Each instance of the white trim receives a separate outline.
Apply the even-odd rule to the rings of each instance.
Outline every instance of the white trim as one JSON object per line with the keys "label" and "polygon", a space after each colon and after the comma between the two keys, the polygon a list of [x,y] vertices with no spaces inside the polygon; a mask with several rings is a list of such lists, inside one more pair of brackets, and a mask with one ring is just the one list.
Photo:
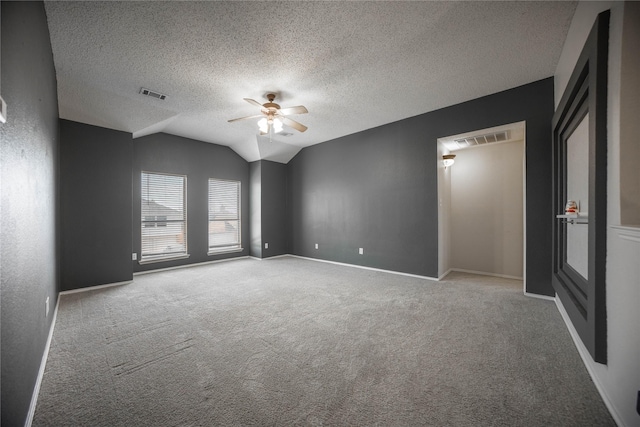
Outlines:
{"label": "white trim", "polygon": [[555,300],[556,305],[578,351],[583,363],[586,368],[602,399],[614,420],[618,426],[624,426],[623,418],[619,416],[611,400],[607,394],[605,389],[601,383],[599,378],[595,373],[591,364],[592,360],[591,356],[580,338],[565,309],[560,299],[556,296]]}
{"label": "white trim", "polygon": [[4,99],[0,96],[0,123],[6,123],[7,117],[7,105]]}
{"label": "white trim", "polygon": [[524,295],[528,297],[540,299],[544,300],[555,301],[556,299],[555,297],[551,296],[544,295],[527,292],[525,290]]}
{"label": "white trim", "polygon": [[158,256],[143,258],[140,259],[139,264],[142,265],[161,262],[171,261],[185,259],[189,258],[191,254],[185,253],[187,254],[174,255]]}
{"label": "white trim", "polygon": [[132,280],[127,281],[123,281],[106,284],[92,286],[69,290],[59,292],[60,295],[65,295],[84,292],[100,289],[106,288],[126,285],[132,283]]}
{"label": "white trim", "polygon": [[521,122],[524,129],[523,142],[523,156],[522,163],[523,185],[523,193],[522,202],[523,214],[522,223],[523,231],[522,242],[523,248],[522,271],[523,291],[524,295],[533,296],[537,294],[529,294],[527,291],[527,228],[527,153],[527,125],[526,121]]}
{"label": "white trim", "polygon": [[320,259],[288,254],[286,256],[320,262],[328,263],[337,265],[350,267],[392,274],[429,280],[434,281],[439,281],[439,279],[433,277],[417,275],[413,274],[381,269],[363,266],[351,264],[332,261]]}
{"label": "white trim", "polygon": [[634,226],[610,225],[610,229],[611,228],[617,231],[619,237],[622,239],[634,242],[640,243],[640,227]]}
{"label": "white trim", "polygon": [[294,256],[290,254],[283,254],[281,255],[277,255],[268,257],[260,258],[252,256],[249,256],[249,258],[256,260],[261,261],[280,258],[289,257]]}
{"label": "white trim", "polygon": [[265,260],[281,258],[293,256],[290,254],[281,254],[283,255],[278,255],[267,257],[261,258],[261,260]]}
{"label": "white trim", "polygon": [[192,267],[199,266],[216,263],[231,261],[251,258],[248,256],[243,256],[239,257],[235,257],[227,258],[219,260],[206,261],[204,262],[187,264],[176,266],[159,269],[155,269],[151,270],[135,272],[133,274],[134,277],[140,275],[179,269]]}
{"label": "white trim", "polygon": [[506,275],[495,273],[486,272],[471,270],[453,268],[449,271],[453,271],[474,274],[481,275],[490,276],[509,279],[519,280],[523,280],[523,277],[521,277]]}
{"label": "white trim", "polygon": [[245,249],[241,247],[236,247],[238,248],[227,249],[209,250],[207,254],[209,256],[219,255],[224,254],[230,253],[241,252]]}
{"label": "white trim", "polygon": [[58,309],[60,298],[60,294],[58,294],[54,311],[52,318],[48,336],[45,346],[41,361],[40,366],[34,387],[28,413],[25,422],[25,427],[31,427],[37,404],[39,393],[45,370],[47,360],[56,322]]}
{"label": "white trim", "polygon": [[443,280],[447,275],[453,271],[453,269],[449,268],[447,271],[438,277],[438,281]]}

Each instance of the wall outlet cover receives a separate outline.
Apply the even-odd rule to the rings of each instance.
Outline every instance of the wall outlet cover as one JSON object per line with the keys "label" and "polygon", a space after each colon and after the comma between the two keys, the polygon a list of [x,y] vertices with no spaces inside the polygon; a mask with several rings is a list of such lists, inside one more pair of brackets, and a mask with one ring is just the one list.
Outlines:
{"label": "wall outlet cover", "polygon": [[137,253],[132,253],[132,259],[133,261],[137,260]]}
{"label": "wall outlet cover", "polygon": [[264,249],[268,249],[269,245],[268,243],[265,243],[264,247],[266,248]]}
{"label": "wall outlet cover", "polygon": [[315,249],[318,249],[318,245],[317,242],[315,245]]}
{"label": "wall outlet cover", "polygon": [[363,252],[363,248],[359,248],[359,254],[361,254],[362,256]]}

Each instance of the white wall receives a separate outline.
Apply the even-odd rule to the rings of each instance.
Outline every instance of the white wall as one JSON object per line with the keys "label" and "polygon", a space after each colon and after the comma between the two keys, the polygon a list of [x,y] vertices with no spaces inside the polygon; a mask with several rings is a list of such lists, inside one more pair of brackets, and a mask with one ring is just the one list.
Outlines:
{"label": "white wall", "polygon": [[484,145],[457,151],[455,164],[450,168],[451,192],[451,221],[450,225],[451,247],[451,267],[455,269],[486,273],[494,275],[523,278],[523,169],[524,141],[506,143]]}
{"label": "white wall", "polygon": [[620,117],[621,128],[620,133],[620,167],[621,187],[620,192],[621,220],[622,224],[640,227],[640,174],[637,167],[640,162],[640,144],[637,140],[640,133],[640,121],[638,117],[640,109],[640,60],[640,5],[636,2],[625,5],[624,24],[624,35],[622,43],[621,66],[621,91],[620,102],[621,106]]}
{"label": "white wall", "polygon": [[[625,8],[638,9],[639,3],[605,2],[579,2],[555,74],[555,92],[556,106],[564,91],[570,75],[598,12],[611,8],[609,44],[608,95],[608,115],[607,119],[608,147],[608,189],[607,212],[608,217],[606,283],[608,347],[608,365],[594,363],[565,315],[565,319],[590,373],[616,421],[623,426],[640,426],[640,417],[635,410],[637,395],[640,385],[640,308],[640,228],[620,227],[620,161],[621,131],[620,126],[621,108],[620,104],[621,52]],[[635,107],[625,104],[623,114],[630,117],[640,117],[640,113],[636,102]],[[629,19],[624,23],[638,35],[639,20]]]}

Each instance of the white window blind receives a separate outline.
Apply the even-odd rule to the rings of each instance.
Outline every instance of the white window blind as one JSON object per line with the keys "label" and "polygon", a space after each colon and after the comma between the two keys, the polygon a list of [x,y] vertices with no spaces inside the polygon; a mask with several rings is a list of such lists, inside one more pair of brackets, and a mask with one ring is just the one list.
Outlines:
{"label": "white window blind", "polygon": [[141,172],[141,260],[147,260],[157,258],[168,258],[187,254],[187,245],[186,232],[187,228],[185,195],[186,191],[186,176],[155,173]]}
{"label": "white window blind", "polygon": [[241,248],[240,205],[240,194],[241,186],[239,181],[233,181],[214,179],[209,179],[208,216],[209,252],[222,252],[230,250],[236,250]]}

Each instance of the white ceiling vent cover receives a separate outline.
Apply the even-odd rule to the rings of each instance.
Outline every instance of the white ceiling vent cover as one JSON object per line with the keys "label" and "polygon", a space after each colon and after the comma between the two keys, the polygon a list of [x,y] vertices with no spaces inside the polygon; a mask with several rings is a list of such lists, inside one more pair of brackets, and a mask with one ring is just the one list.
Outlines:
{"label": "white ceiling vent cover", "polygon": [[167,96],[167,95],[144,88],[141,88],[139,92],[139,93],[143,95],[148,96],[159,99],[160,100],[165,100]]}
{"label": "white ceiling vent cover", "polygon": [[458,145],[459,148],[464,148],[474,146],[507,141],[509,140],[509,130],[504,131],[476,136],[473,136],[457,139],[453,141]]}

